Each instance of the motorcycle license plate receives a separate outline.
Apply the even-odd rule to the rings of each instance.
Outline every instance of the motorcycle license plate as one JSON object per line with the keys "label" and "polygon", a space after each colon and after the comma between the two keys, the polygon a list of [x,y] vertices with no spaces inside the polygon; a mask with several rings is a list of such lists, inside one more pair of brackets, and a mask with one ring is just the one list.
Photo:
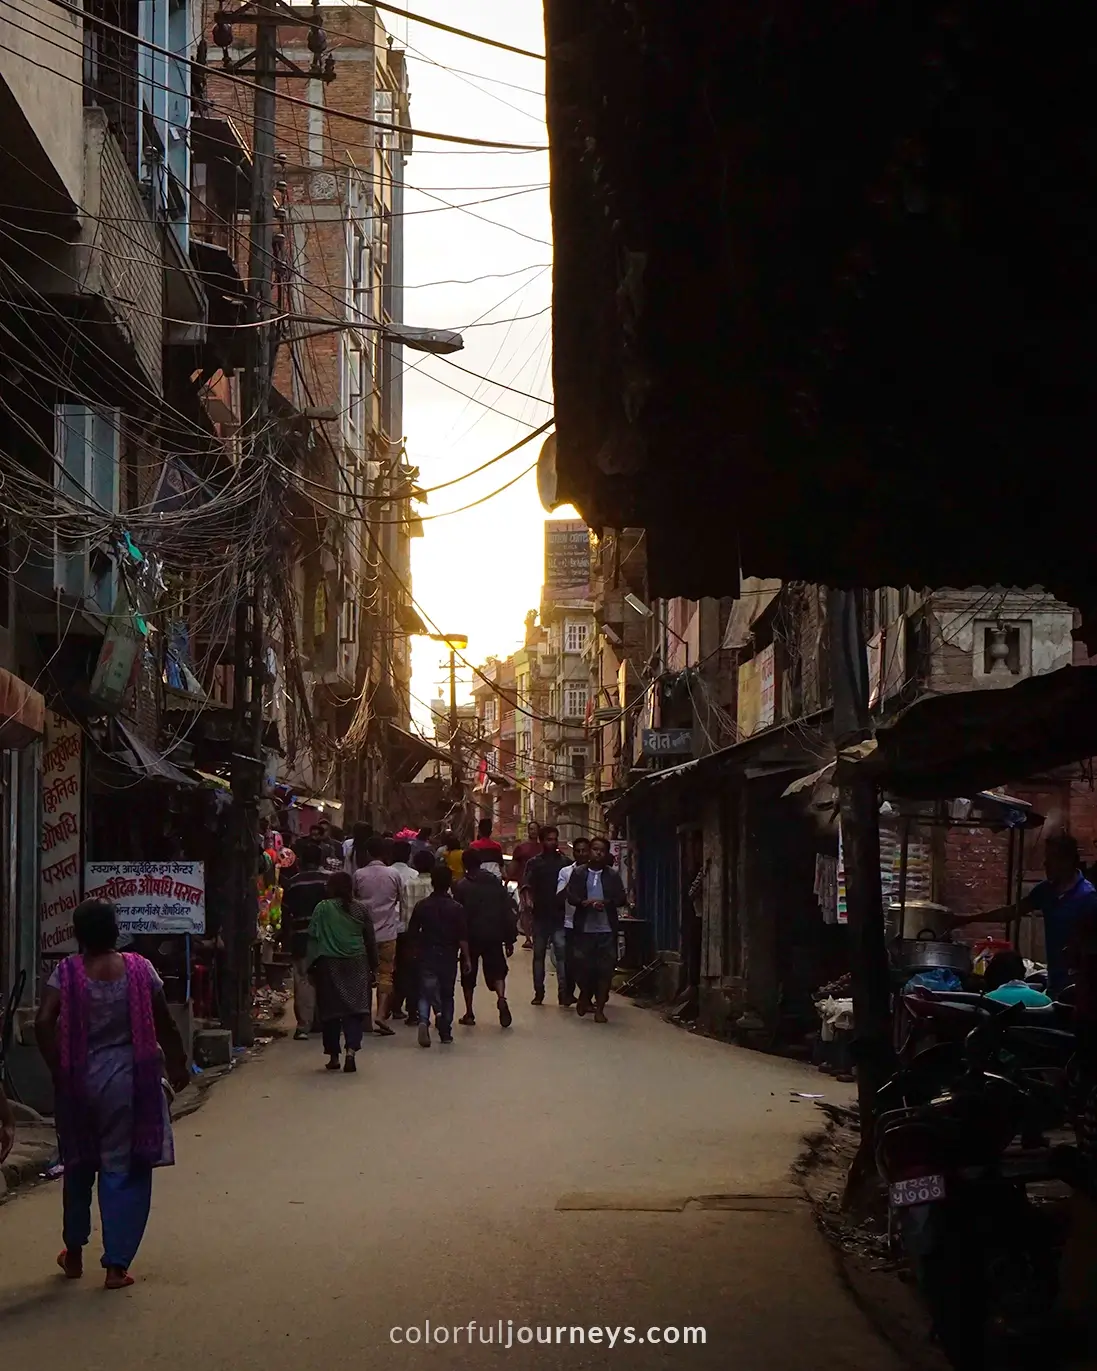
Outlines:
{"label": "motorcycle license plate", "polygon": [[945,1196],[945,1180],[943,1175],[929,1175],[921,1177],[907,1179],[892,1183],[890,1187],[890,1202],[892,1208],[900,1208],[942,1200]]}

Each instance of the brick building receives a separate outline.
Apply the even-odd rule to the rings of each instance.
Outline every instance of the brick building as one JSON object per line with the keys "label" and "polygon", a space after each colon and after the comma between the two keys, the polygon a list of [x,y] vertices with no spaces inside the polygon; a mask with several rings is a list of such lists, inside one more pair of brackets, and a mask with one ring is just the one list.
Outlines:
{"label": "brick building", "polygon": [[[410,747],[410,633],[424,630],[410,602],[410,541],[420,530],[409,499],[416,472],[406,461],[403,443],[402,347],[386,329],[403,321],[403,202],[411,135],[395,131],[409,122],[407,66],[373,5],[322,7],[319,14],[335,66],[335,82],[280,77],[279,91],[308,104],[280,103],[276,139],[282,167],[278,184],[277,287],[280,308],[293,319],[275,369],[275,386],[287,409],[312,425],[313,438],[294,485],[298,503],[295,531],[299,546],[292,587],[309,720],[290,719],[284,780],[294,789],[337,803],[343,823],[364,816],[379,825],[388,822],[398,755]],[[300,4],[301,26],[279,27],[280,52],[287,61],[307,70],[312,57],[307,44],[313,8]],[[210,76],[217,103],[246,121],[251,91]],[[253,35],[238,25],[232,55],[247,53]],[[356,116],[394,125],[393,132],[356,122]]]}

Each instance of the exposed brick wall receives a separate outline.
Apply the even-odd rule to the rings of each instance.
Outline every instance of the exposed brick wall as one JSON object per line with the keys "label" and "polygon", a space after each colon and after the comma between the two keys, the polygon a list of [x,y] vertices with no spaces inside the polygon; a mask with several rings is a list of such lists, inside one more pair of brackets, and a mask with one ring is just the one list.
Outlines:
{"label": "exposed brick wall", "polygon": [[[1024,889],[1043,877],[1043,845],[1045,837],[1054,832],[1067,830],[1078,840],[1084,865],[1097,861],[1097,792],[1091,779],[1093,761],[1039,779],[1007,786],[1007,792],[1029,801],[1046,820],[1043,826],[1026,832],[1024,850]],[[945,856],[943,902],[958,913],[974,913],[1002,905],[1006,899],[1007,857],[1007,836],[982,829],[949,829],[944,842]],[[1036,929],[1024,933],[1021,947],[1026,953],[1040,955],[1039,938],[1030,941]],[[981,925],[972,925],[970,931],[974,937],[985,931]]]}

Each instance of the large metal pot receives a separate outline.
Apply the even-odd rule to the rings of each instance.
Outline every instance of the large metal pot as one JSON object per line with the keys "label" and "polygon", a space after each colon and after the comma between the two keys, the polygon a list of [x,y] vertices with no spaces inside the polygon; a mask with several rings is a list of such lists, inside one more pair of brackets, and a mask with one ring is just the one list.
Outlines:
{"label": "large metal pot", "polygon": [[900,939],[897,948],[898,962],[913,971],[929,969],[949,969],[959,972],[970,972],[972,964],[970,950],[967,945],[944,940],[937,937],[932,929],[923,929],[915,939]]}

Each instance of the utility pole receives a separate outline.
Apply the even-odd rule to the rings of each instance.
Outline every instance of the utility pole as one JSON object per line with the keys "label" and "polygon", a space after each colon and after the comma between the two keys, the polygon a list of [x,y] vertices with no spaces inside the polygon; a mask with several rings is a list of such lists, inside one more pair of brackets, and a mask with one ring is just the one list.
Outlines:
{"label": "utility pole", "polygon": [[[270,400],[276,339],[271,321],[274,274],[274,181],[276,85],[279,75],[329,81],[335,78],[333,58],[321,62],[327,39],[320,22],[319,0],[312,0],[312,19],[305,19],[282,0],[249,0],[235,9],[217,11],[212,35],[214,44],[222,49],[225,70],[250,77],[254,85],[253,173],[250,218],[247,358],[240,381],[244,447],[241,464],[249,473],[265,469],[271,451]],[[267,679],[265,614],[266,568],[258,561],[249,576],[242,568],[234,624],[233,750],[231,767],[234,851],[233,880],[222,933],[225,950],[226,975],[221,998],[222,1024],[231,1029],[235,1045],[250,1045],[252,1038],[252,974],[258,910],[256,880],[259,854],[259,804],[263,773],[263,689]],[[310,70],[301,68],[278,52],[278,26],[309,28],[308,46],[313,58]],[[233,22],[254,26],[254,49],[238,58],[232,58]]]}
{"label": "utility pole", "polygon": [[[839,785],[840,820],[844,865],[857,1054],[856,1058],[863,1152],[867,1156],[871,1144],[877,1091],[887,1078],[892,1063],[890,983],[880,872],[878,796],[874,780],[855,776]],[[868,736],[871,730],[868,696],[868,672],[859,592],[829,589],[827,597],[834,710],[834,739],[836,751]]]}
{"label": "utility pole", "polygon": [[453,794],[457,797],[463,772],[460,749],[461,745],[457,707],[456,684],[456,649],[451,645],[449,652],[449,716],[451,759],[451,778]]}

